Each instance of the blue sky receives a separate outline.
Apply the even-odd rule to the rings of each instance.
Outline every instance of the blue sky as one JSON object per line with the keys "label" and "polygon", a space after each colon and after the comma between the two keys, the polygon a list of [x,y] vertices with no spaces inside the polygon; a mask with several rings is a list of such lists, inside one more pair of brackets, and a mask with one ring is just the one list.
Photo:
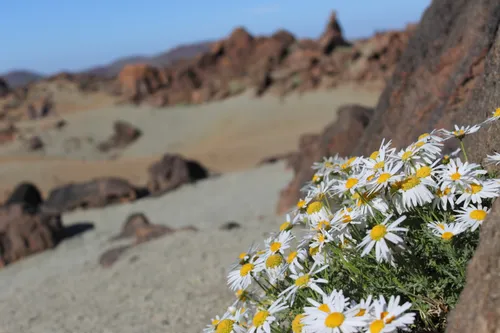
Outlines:
{"label": "blue sky", "polygon": [[408,22],[417,22],[431,0],[258,0],[251,1],[205,0],[28,0],[17,1],[1,1],[0,39],[3,45],[0,54],[0,73],[14,69],[27,69],[47,74],[65,70],[74,71],[110,62],[119,57],[140,54],[150,55],[164,51],[179,44],[224,37],[236,26],[245,26],[252,34],[268,34],[280,28],[285,28],[299,37],[317,37],[321,32],[331,11],[336,10],[347,37],[352,38],[371,35],[374,31],[404,27]]}

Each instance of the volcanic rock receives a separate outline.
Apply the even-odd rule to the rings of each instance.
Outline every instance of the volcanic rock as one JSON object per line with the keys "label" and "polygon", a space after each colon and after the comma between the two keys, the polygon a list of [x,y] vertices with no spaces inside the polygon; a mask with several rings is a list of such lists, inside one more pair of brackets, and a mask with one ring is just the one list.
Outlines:
{"label": "volcanic rock", "polygon": [[125,121],[119,120],[114,123],[113,127],[114,131],[113,135],[107,140],[103,142],[98,145],[98,149],[104,152],[106,152],[112,149],[116,149],[123,148],[127,146],[139,138],[142,134],[140,130],[131,124]]}

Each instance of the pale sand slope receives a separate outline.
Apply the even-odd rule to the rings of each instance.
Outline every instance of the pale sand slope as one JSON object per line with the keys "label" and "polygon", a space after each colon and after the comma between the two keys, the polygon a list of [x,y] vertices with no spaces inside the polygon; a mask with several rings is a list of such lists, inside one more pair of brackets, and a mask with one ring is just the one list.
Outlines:
{"label": "pale sand slope", "polygon": [[[0,270],[0,333],[7,333],[181,333],[200,332],[213,316],[222,313],[233,297],[226,286],[227,269],[254,240],[262,244],[266,232],[278,230],[280,219],[273,216],[279,190],[290,180],[292,174],[284,171],[283,162],[243,172],[231,173],[193,185],[185,186],[160,198],[143,200],[128,204],[97,210],[82,211],[64,215],[65,225],[86,221],[94,221],[96,228],[76,238],[65,241],[54,250],[31,257]],[[133,212],[143,212],[155,223],[162,223],[175,227],[193,225],[199,228],[200,232],[180,232],[134,248],[109,269],[102,268],[96,263],[100,254],[112,246],[106,239],[118,232],[126,216]],[[242,228],[230,231],[218,231],[219,225],[231,220],[241,223]]]}
{"label": "pale sand slope", "polygon": [[[87,180],[93,177],[114,175],[126,178],[137,184],[144,184],[146,180],[146,170],[150,163],[166,152],[178,152],[195,159],[217,171],[233,171],[251,167],[267,156],[296,150],[298,139],[301,134],[320,131],[336,117],[336,109],[343,104],[358,103],[369,106],[375,105],[380,91],[370,91],[345,86],[333,90],[309,92],[301,96],[297,94],[288,96],[282,104],[276,96],[253,97],[249,93],[222,101],[196,106],[182,106],[166,108],[154,108],[122,106],[64,115],[68,125],[60,131],[52,130],[40,133],[47,146],[45,154],[24,152],[20,142],[0,146],[0,192],[14,186],[21,180],[33,180],[44,192],[54,186],[71,181]],[[140,128],[144,134],[139,140],[120,153],[119,159],[103,163],[111,155],[98,152],[95,148],[95,143],[106,139],[111,133],[113,122],[119,119],[129,121]],[[80,148],[69,151],[65,148],[73,146],[73,137],[81,139]],[[24,122],[21,127],[33,127],[34,122]]]}

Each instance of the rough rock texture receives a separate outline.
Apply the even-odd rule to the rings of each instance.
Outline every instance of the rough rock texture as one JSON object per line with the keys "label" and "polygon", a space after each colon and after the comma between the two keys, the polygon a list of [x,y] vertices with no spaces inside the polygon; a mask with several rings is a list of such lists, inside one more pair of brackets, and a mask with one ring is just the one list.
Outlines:
{"label": "rough rock texture", "polygon": [[119,120],[114,123],[113,130],[114,132],[110,138],[103,142],[98,145],[98,149],[102,151],[108,151],[112,149],[116,149],[123,148],[127,146],[139,138],[142,134],[140,130],[131,124],[125,121]]}
{"label": "rough rock texture", "polygon": [[209,173],[207,169],[198,162],[186,159],[180,155],[176,154],[165,154],[160,161],[156,162],[150,166],[148,170],[149,176],[148,184],[147,186],[151,194],[158,195],[168,192],[184,184],[194,182],[208,177]]}
{"label": "rough rock texture", "polygon": [[35,151],[42,150],[44,147],[44,143],[40,137],[41,136],[32,136],[26,140],[25,145],[26,149],[30,151]]}
{"label": "rough rock texture", "polygon": [[0,144],[10,142],[14,140],[18,132],[18,131],[17,127],[12,124],[7,125],[7,126],[0,128]]}
{"label": "rough rock texture", "polygon": [[110,204],[121,202],[128,202],[136,199],[136,189],[127,181],[113,176],[108,178],[98,178],[87,182],[77,183],[71,183],[54,189],[50,192],[46,201],[42,206],[43,211],[50,212],[56,212],[60,213],[72,210],[78,208],[84,208],[103,207]]}
{"label": "rough rock texture", "polygon": [[336,12],[333,12],[331,15],[328,23],[325,30],[321,36],[319,40],[319,44],[323,53],[329,54],[338,46],[349,46],[350,44],[343,38],[342,29],[338,21]]}
{"label": "rough rock texture", "polygon": [[360,105],[346,105],[339,108],[338,113],[338,119],[326,127],[320,135],[314,135],[308,134],[301,137],[299,144],[299,152],[292,164],[295,174],[293,179],[285,189],[281,191],[277,209],[277,214],[282,214],[288,211],[299,199],[301,195],[300,190],[305,183],[311,179],[314,173],[311,167],[313,163],[319,161],[325,156],[329,156],[337,154],[341,156],[345,156],[350,154],[354,148],[358,139],[363,133],[365,129],[368,125],[373,114],[373,110]]}
{"label": "rough rock texture", "polygon": [[118,84],[119,84],[123,94],[132,101],[137,101],[145,96],[152,94],[167,82],[166,78],[161,74],[159,69],[150,65],[144,64],[135,64],[133,65],[126,65],[121,71],[118,76]]}
{"label": "rough rock texture", "polygon": [[494,42],[500,19],[500,2],[492,0],[467,1],[463,0],[439,0],[433,2],[431,7],[426,10],[418,27],[413,34],[398,64],[395,72],[382,95],[376,108],[374,118],[356,149],[356,154],[369,154],[377,148],[384,137],[391,137],[398,146],[407,145],[421,134],[434,128],[449,127],[456,122],[464,124],[464,116],[471,112],[478,112],[477,104],[473,110],[466,107],[466,103],[471,99],[471,94],[484,71],[484,64]]}
{"label": "rough rock texture", "polygon": [[127,245],[115,247],[106,251],[100,256],[99,261],[100,265],[104,267],[109,267],[117,261],[124,252],[137,245],[179,231],[198,231],[198,229],[192,226],[187,226],[182,228],[176,229],[163,225],[152,224],[144,213],[133,213],[127,217],[127,218],[123,225],[122,230],[118,235],[111,238],[111,241],[127,238],[134,237],[134,243]]}
{"label": "rough rock texture", "polygon": [[53,248],[59,240],[60,234],[63,229],[59,214],[46,214],[33,211],[33,207],[20,203],[13,203],[0,208],[0,265],[5,265],[16,261],[29,255],[48,249]]}

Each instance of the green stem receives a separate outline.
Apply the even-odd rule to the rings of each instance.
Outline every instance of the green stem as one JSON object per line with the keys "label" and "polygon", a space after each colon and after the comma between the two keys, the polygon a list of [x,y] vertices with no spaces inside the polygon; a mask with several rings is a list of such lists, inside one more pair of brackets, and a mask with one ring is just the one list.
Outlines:
{"label": "green stem", "polygon": [[464,140],[460,140],[460,144],[462,151],[464,155],[465,161],[468,162],[468,159],[465,148],[463,141]]}

